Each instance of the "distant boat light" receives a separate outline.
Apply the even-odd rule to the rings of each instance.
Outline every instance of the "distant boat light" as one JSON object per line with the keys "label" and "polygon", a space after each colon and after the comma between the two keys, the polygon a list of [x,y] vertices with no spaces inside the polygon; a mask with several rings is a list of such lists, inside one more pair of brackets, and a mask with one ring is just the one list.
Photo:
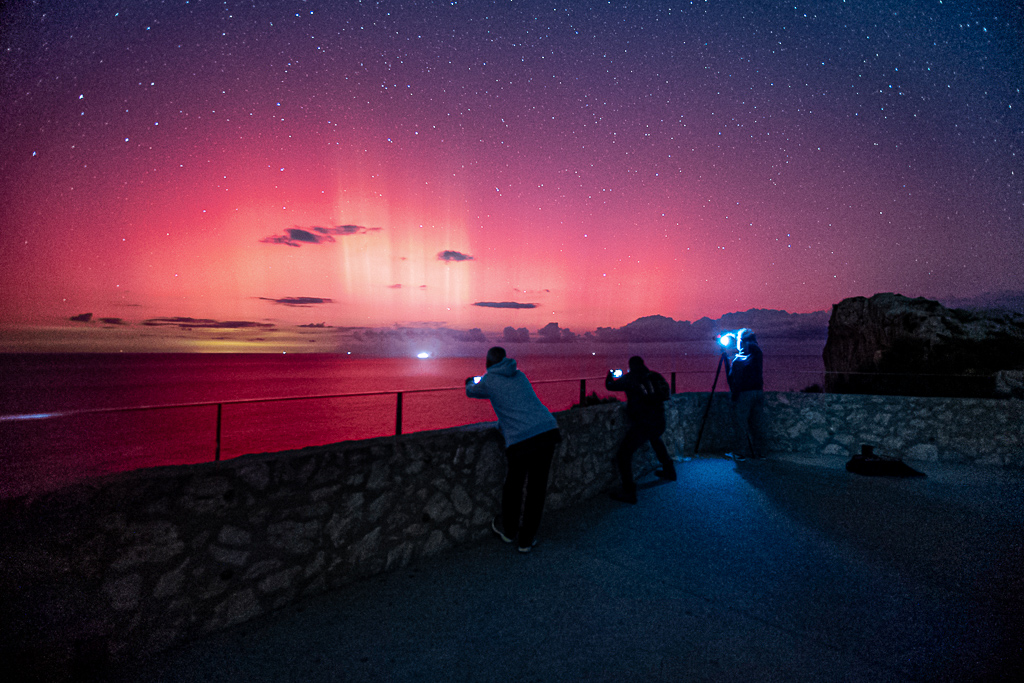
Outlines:
{"label": "distant boat light", "polygon": [[430,353],[425,351],[417,354],[417,358],[422,359],[426,359],[430,357]]}

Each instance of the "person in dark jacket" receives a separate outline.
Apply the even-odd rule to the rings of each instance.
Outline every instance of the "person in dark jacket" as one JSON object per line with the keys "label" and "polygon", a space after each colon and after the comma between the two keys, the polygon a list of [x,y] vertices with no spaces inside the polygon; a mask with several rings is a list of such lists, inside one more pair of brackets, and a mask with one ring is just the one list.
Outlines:
{"label": "person in dark jacket", "polygon": [[661,438],[666,428],[664,401],[670,398],[670,388],[663,376],[648,369],[640,356],[634,356],[629,359],[629,372],[618,378],[612,370],[606,378],[606,389],[613,391],[625,391],[627,398],[626,411],[630,426],[615,456],[622,482],[622,491],[612,492],[612,497],[623,502],[637,503],[636,486],[633,478],[632,459],[634,452],[645,442],[649,441],[662,467],[654,473],[661,478],[675,481],[677,477],[674,465]]}
{"label": "person in dark jacket", "polygon": [[744,460],[749,457],[756,458],[761,457],[761,427],[764,401],[763,386],[763,354],[757,342],[756,335],[745,327],[736,333],[737,339],[736,352],[731,361],[725,352],[728,382],[731,390],[731,403],[734,422],[740,437],[740,444],[736,450],[727,454],[737,460]]}
{"label": "person in dark jacket", "polygon": [[[471,398],[489,399],[498,419],[498,426],[505,440],[508,469],[502,493],[501,526],[496,517],[492,522],[492,531],[507,543],[518,542],[518,551],[524,553],[529,552],[534,545],[545,501],[547,482],[554,451],[561,439],[556,420],[538,398],[529,381],[502,347],[493,347],[487,352],[486,361],[487,372],[484,376],[466,379],[466,395]],[[525,506],[523,502],[524,482],[526,487]]]}

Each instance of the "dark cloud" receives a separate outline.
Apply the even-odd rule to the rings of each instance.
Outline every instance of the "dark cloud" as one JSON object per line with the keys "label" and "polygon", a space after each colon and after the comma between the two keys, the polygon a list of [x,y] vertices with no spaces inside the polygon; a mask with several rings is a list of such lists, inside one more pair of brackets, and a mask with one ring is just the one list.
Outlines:
{"label": "dark cloud", "polygon": [[306,228],[297,226],[285,230],[286,235],[274,235],[259,240],[264,243],[275,244],[283,244],[288,246],[299,247],[305,244],[319,244],[335,242],[334,236],[341,236],[359,234],[380,231],[379,227],[370,228],[356,225],[344,225],[331,227],[313,226]]}
{"label": "dark cloud", "polygon": [[321,322],[319,323],[314,323],[299,325],[300,328],[309,328],[324,329],[328,329],[333,326],[327,326],[325,322]]}
{"label": "dark cloud", "polygon": [[527,328],[519,328],[518,330],[510,326],[504,327],[503,336],[504,342],[517,342],[522,343],[529,342],[530,333]]}
{"label": "dark cloud", "polygon": [[573,342],[577,341],[578,336],[570,330],[565,328],[560,328],[557,322],[553,322],[546,325],[545,327],[538,330],[539,341],[543,342],[554,343],[560,342],[565,343]]}
{"label": "dark cloud", "polygon": [[512,309],[532,309],[538,307],[538,304],[532,303],[506,302],[476,302],[471,305],[482,307]]}
{"label": "dark cloud", "polygon": [[99,318],[99,321],[105,324],[110,325],[125,325],[127,324],[123,319],[115,317],[105,317],[103,318]]}
{"label": "dark cloud", "polygon": [[473,260],[473,256],[458,251],[446,250],[438,253],[438,259],[447,262]]}
{"label": "dark cloud", "polygon": [[314,305],[334,303],[331,298],[310,297],[287,297],[278,299],[263,297],[259,297],[260,300],[273,302],[279,304],[294,307],[308,307]]}
{"label": "dark cloud", "polygon": [[68,320],[75,322],[90,322],[92,318],[93,314],[91,313],[83,313],[72,317]]}
{"label": "dark cloud", "polygon": [[156,327],[178,327],[182,329],[236,329],[259,328],[267,329],[274,328],[274,324],[249,321],[218,321],[210,319],[197,319],[189,317],[171,317],[169,318],[154,318],[143,321],[141,325]]}

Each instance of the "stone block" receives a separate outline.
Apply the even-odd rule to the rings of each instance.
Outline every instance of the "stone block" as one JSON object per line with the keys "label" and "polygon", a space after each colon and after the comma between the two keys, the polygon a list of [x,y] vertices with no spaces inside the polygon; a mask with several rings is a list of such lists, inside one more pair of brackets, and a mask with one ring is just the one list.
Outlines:
{"label": "stone block", "polygon": [[326,565],[326,554],[322,551],[318,551],[312,562],[311,562],[304,568],[304,578],[308,579],[313,576],[322,573]]}
{"label": "stone block", "polygon": [[208,549],[209,555],[218,562],[239,567],[247,565],[249,554],[248,551],[232,548],[225,548],[211,544]]}
{"label": "stone block", "polygon": [[107,597],[112,608],[117,611],[125,611],[134,609],[138,604],[141,594],[143,580],[140,574],[131,574],[110,579],[103,584],[102,591]]}
{"label": "stone block", "polygon": [[457,485],[452,488],[451,495],[451,500],[454,505],[456,511],[462,516],[467,516],[473,511],[473,502],[466,490],[461,485]]}
{"label": "stone block", "polygon": [[234,526],[226,525],[220,531],[218,535],[218,541],[224,545],[239,546],[248,545],[252,540],[249,532]]}
{"label": "stone block", "polygon": [[423,547],[423,554],[426,556],[434,555],[448,547],[450,543],[442,531],[435,529],[431,533]]}
{"label": "stone block", "polygon": [[269,559],[256,562],[243,574],[242,581],[249,581],[268,573],[274,571],[283,565],[282,561],[275,559]]}
{"label": "stone block", "polygon": [[379,526],[350,546],[349,553],[349,558],[354,563],[364,562],[376,555],[381,544],[382,530]]}
{"label": "stone block", "polygon": [[937,447],[933,444],[916,444],[908,449],[906,455],[906,459],[934,462],[939,461],[939,452]]}
{"label": "stone block", "polygon": [[348,536],[354,528],[355,518],[352,516],[344,516],[336,512],[327,523],[325,527],[325,531],[333,547],[337,548],[343,545],[347,542]]}
{"label": "stone block", "polygon": [[121,539],[122,544],[130,546],[111,565],[113,569],[119,570],[145,563],[164,562],[185,550],[185,544],[178,536],[177,527],[169,522],[158,522],[138,523],[130,524],[122,534]]}
{"label": "stone block", "polygon": [[237,473],[238,478],[257,491],[264,491],[270,483],[270,471],[269,466],[265,463],[255,463],[240,468]]}
{"label": "stone block", "polygon": [[315,489],[309,493],[309,497],[311,501],[319,501],[328,500],[334,497],[341,488],[340,484],[337,485],[327,486]]}
{"label": "stone block", "polygon": [[246,588],[231,595],[215,607],[212,616],[202,627],[203,633],[218,630],[247,621],[262,613],[262,609],[252,589]]}
{"label": "stone block", "polygon": [[386,564],[386,569],[390,570],[403,567],[409,564],[411,560],[413,551],[413,544],[407,541],[402,543],[388,552]]}
{"label": "stone block", "polygon": [[267,525],[267,541],[270,546],[294,554],[303,554],[308,552],[314,547],[316,538],[319,534],[321,525],[316,519],[305,522],[285,521]]}
{"label": "stone block", "polygon": [[302,567],[292,567],[285,570],[271,574],[267,576],[259,582],[258,587],[259,591],[265,594],[280,591],[292,587],[296,578],[302,571]]}
{"label": "stone block", "polygon": [[165,599],[177,595],[181,590],[184,584],[185,578],[185,568],[188,564],[190,560],[185,560],[187,561],[177,568],[165,573],[159,578],[153,591],[153,597],[157,599]]}
{"label": "stone block", "polygon": [[368,481],[365,487],[370,490],[380,490],[387,487],[390,483],[391,474],[390,469],[386,461],[380,460],[373,463]]}
{"label": "stone block", "polygon": [[379,496],[367,506],[366,519],[369,523],[374,524],[391,509],[394,503],[395,495],[389,492],[385,492]]}
{"label": "stone block", "polygon": [[448,499],[441,493],[439,492],[434,494],[425,506],[425,512],[433,522],[444,522],[454,514],[452,506]]}

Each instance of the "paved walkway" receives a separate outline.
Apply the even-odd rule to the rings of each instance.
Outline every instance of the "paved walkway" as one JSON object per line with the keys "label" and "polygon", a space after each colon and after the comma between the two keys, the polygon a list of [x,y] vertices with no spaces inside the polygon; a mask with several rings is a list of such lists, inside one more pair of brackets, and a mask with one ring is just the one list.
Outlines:
{"label": "paved walkway", "polygon": [[490,538],[389,575],[372,578],[204,639],[119,675],[133,681],[685,681],[802,681],[1019,680],[1024,638],[1024,473],[964,466],[923,465],[928,479],[867,478],[846,473],[843,458],[803,459],[795,456],[743,463],[704,457],[680,464],[678,483],[645,483],[637,506],[622,505],[602,496],[572,509],[547,514],[535,552],[524,556]]}

